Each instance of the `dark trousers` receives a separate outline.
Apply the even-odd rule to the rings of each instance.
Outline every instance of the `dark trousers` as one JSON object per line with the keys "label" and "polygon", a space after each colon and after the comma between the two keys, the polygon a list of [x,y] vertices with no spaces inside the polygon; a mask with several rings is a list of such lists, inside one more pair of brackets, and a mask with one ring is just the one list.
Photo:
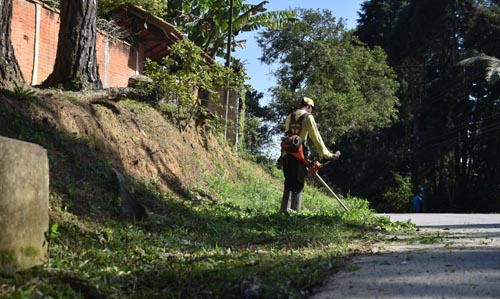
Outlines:
{"label": "dark trousers", "polygon": [[301,205],[301,198],[304,187],[305,178],[307,174],[307,170],[305,166],[297,159],[291,155],[286,154],[283,158],[283,171],[285,179],[284,185],[284,189],[281,207],[281,212],[288,212],[289,208],[290,209],[300,213]]}

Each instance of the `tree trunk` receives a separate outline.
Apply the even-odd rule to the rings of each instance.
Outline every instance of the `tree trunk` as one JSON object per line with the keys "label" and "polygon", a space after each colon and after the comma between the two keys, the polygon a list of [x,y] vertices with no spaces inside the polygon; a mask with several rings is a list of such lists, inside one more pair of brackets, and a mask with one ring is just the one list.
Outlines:
{"label": "tree trunk", "polygon": [[68,90],[98,89],[103,88],[99,76],[96,58],[96,20],[97,0],[61,0],[61,18],[57,54],[54,69],[52,73],[42,84],[43,87],[61,87]]}
{"label": "tree trunk", "polygon": [[11,43],[11,22],[13,6],[12,0],[1,0],[0,3],[0,87],[9,87],[14,82],[24,82],[24,79],[17,61],[14,54],[14,49]]}

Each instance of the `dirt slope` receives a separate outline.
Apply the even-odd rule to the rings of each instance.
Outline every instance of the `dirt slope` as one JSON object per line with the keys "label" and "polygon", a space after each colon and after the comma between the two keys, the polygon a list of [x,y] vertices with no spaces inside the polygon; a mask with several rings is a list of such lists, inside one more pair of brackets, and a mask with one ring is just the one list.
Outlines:
{"label": "dirt slope", "polygon": [[[182,197],[194,196],[193,192],[216,200],[216,194],[206,194],[208,176],[220,175],[227,179],[234,179],[237,174],[236,166],[243,162],[239,161],[229,147],[210,135],[206,135],[203,128],[191,126],[182,133],[154,109],[145,104],[129,100],[107,100],[105,96],[66,92],[36,90],[36,94],[30,99],[19,100],[4,93],[0,95],[0,135],[37,143],[48,149],[50,164],[52,197],[62,201],[70,197],[81,196],[85,193],[89,198],[80,200],[98,203],[116,197],[116,184],[112,168],[118,169],[131,181],[151,183],[158,187],[158,191],[176,194]],[[74,203],[69,204],[75,214],[91,213],[89,208],[92,204],[79,205]],[[75,187],[87,192],[75,191]]]}

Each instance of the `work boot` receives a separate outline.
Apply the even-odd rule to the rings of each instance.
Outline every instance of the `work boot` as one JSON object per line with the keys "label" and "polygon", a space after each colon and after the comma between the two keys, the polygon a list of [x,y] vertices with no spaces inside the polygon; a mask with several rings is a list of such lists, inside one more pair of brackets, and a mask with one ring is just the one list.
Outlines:
{"label": "work boot", "polygon": [[298,192],[292,192],[291,201],[291,209],[297,212],[300,212],[301,208],[301,203],[302,191]]}
{"label": "work boot", "polygon": [[286,189],[285,189],[283,193],[282,201],[280,211],[281,212],[285,214],[289,214],[290,208],[290,198],[291,194],[290,190]]}

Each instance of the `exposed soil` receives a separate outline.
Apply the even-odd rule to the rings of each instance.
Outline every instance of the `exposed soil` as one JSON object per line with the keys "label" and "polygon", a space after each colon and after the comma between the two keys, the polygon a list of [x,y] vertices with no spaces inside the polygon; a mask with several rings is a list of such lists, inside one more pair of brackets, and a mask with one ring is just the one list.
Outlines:
{"label": "exposed soil", "polygon": [[[217,195],[207,193],[207,177],[218,175],[229,180],[237,176],[237,167],[232,167],[246,162],[237,159],[234,152],[204,126],[189,125],[182,132],[156,110],[145,104],[127,100],[110,100],[107,91],[79,93],[54,91],[37,90],[31,99],[18,100],[0,93],[0,135],[40,144],[48,150],[50,164],[51,188],[51,204],[57,204],[77,215],[92,216],[92,206],[118,197],[116,178],[111,168],[116,169],[124,174],[133,190],[135,182],[146,182],[155,185],[159,191],[194,200],[200,194],[210,200],[218,200]],[[86,194],[87,198],[72,198],[71,204],[64,199],[76,196],[72,194]],[[74,192],[75,186],[88,192]],[[155,206],[148,206],[149,210],[160,208]],[[142,201],[147,201],[147,196],[143,196]]]}

